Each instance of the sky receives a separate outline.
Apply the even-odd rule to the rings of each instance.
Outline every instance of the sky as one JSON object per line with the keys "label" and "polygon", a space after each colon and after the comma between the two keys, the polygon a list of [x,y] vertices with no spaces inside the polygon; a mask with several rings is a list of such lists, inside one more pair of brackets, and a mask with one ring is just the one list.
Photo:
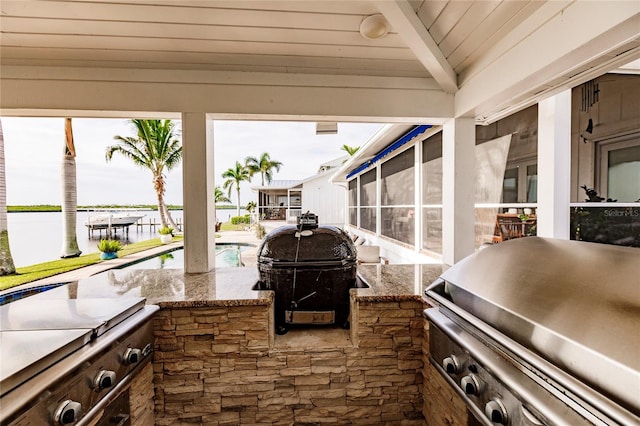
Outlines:
{"label": "sky", "polygon": [[[380,128],[382,124],[359,123],[339,123],[337,135],[316,135],[314,122],[218,121],[214,124],[214,155],[215,185],[222,186],[222,173],[235,165],[236,160],[242,163],[247,156],[259,157],[263,152],[269,152],[271,159],[284,163],[280,170],[274,174],[274,179],[304,179],[313,175],[321,164],[347,154],[339,148],[344,144],[361,147]],[[124,119],[102,119],[74,118],[72,123],[76,154],[78,205],[153,204],[157,202],[153,188],[151,172],[137,167],[129,160],[116,154],[108,164],[105,159],[106,148],[117,143],[113,136],[135,136],[133,125]],[[63,118],[26,118],[2,117],[4,139],[8,205],[62,204],[61,167],[65,141]],[[165,200],[168,204],[182,205],[182,165],[165,174],[167,185]],[[260,185],[260,175],[255,175],[251,183],[241,184],[241,207],[258,198],[250,187]],[[235,189],[231,195],[232,203],[236,203]]]}

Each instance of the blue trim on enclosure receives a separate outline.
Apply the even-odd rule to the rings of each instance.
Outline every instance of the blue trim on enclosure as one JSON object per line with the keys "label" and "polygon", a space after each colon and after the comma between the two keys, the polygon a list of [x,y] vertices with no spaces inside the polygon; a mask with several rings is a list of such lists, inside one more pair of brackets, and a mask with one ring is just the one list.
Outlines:
{"label": "blue trim on enclosure", "polygon": [[365,170],[379,161],[384,157],[403,146],[405,144],[428,129],[432,127],[431,125],[420,125],[415,127],[379,152],[371,159],[357,167],[346,175],[347,179]]}

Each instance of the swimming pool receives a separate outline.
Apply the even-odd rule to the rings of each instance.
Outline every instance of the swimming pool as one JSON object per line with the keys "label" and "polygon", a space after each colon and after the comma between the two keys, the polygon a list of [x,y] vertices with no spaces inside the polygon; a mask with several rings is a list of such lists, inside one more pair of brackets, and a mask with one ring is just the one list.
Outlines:
{"label": "swimming pool", "polygon": [[[184,250],[181,248],[166,252],[144,260],[135,263],[124,265],[116,269],[180,269],[184,267]],[[244,244],[216,243],[216,267],[238,267],[243,266],[240,253],[248,249],[251,246]]]}

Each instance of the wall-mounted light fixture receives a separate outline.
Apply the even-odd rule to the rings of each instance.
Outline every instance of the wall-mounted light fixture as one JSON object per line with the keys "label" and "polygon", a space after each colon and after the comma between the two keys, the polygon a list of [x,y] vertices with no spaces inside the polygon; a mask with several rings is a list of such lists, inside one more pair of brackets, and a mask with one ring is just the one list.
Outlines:
{"label": "wall-mounted light fixture", "polygon": [[382,14],[373,14],[375,15],[370,15],[364,18],[360,24],[359,32],[363,37],[367,39],[374,40],[379,39],[387,35],[389,31],[389,25],[387,21]]}
{"label": "wall-mounted light fixture", "polygon": [[593,122],[592,118],[589,118],[587,128],[586,126],[585,132],[589,133],[590,135],[593,131]]}

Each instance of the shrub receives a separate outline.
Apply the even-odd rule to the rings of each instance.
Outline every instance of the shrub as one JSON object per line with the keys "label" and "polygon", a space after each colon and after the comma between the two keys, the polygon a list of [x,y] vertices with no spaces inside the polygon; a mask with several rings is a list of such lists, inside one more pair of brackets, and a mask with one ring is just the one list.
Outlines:
{"label": "shrub", "polygon": [[173,235],[173,229],[172,227],[164,226],[158,230],[158,233],[162,235]]}
{"label": "shrub", "polygon": [[231,217],[231,224],[235,225],[240,224],[250,224],[250,216],[251,215],[247,214],[243,216],[235,216]]}
{"label": "shrub", "polygon": [[121,245],[120,241],[114,240],[102,239],[97,246],[98,250],[102,252],[113,253],[118,251],[122,249],[122,245]]}

